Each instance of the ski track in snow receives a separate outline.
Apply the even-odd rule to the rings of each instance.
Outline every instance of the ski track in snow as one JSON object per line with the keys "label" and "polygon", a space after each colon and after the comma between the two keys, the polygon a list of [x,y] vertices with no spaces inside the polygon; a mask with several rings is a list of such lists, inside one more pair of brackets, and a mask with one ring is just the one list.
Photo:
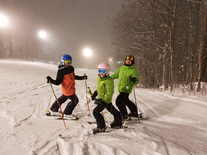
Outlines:
{"label": "ski track in snow", "polygon": [[[55,100],[50,87],[46,82],[45,78],[48,74],[55,79],[58,66],[48,64],[40,63],[0,60],[0,72],[4,73],[1,77],[0,89],[1,93],[0,98],[0,119],[1,123],[0,132],[0,144],[5,147],[0,148],[0,154],[45,155],[138,155],[176,155],[180,154],[185,155],[202,155],[207,154],[207,145],[206,147],[207,138],[206,103],[202,101],[192,102],[194,100],[169,97],[164,96],[159,93],[155,93],[142,89],[136,89],[136,100],[140,111],[146,116],[151,117],[146,120],[140,120],[140,125],[136,122],[126,122],[129,128],[125,128],[110,132],[91,135],[92,130],[97,124],[88,125],[87,121],[77,122],[66,122],[67,130],[65,130],[62,120],[45,119],[44,114]],[[95,121],[93,117],[91,119],[87,116],[89,113],[86,100],[86,96],[85,81],[80,81],[76,80],[76,93],[79,99],[79,103],[73,112],[85,120]],[[84,69],[76,69],[76,75],[82,75],[87,72],[88,77],[87,84],[93,92],[96,88],[96,83],[97,71]],[[114,119],[105,109],[103,112],[106,119],[106,124],[109,125]],[[91,116],[95,106],[91,100],[88,93],[88,102],[90,106],[90,112]],[[61,87],[53,85],[57,97],[61,95]],[[115,91],[113,99],[114,104],[117,94],[117,82],[115,79]],[[134,94],[132,93],[129,97],[134,101]],[[67,104],[62,104],[63,110]],[[62,134],[63,140],[58,136]]]}

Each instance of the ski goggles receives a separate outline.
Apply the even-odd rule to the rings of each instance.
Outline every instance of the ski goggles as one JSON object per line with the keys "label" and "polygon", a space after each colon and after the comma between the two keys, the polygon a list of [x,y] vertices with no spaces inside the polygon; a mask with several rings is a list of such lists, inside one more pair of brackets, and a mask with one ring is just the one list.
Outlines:
{"label": "ski goggles", "polygon": [[99,75],[100,73],[105,74],[107,73],[107,70],[101,69],[99,69],[98,71]]}
{"label": "ski goggles", "polygon": [[64,64],[71,64],[72,62],[72,60],[64,60]]}
{"label": "ski goggles", "polygon": [[126,60],[131,60],[131,61],[135,58],[131,55],[130,55],[128,56],[127,56]]}

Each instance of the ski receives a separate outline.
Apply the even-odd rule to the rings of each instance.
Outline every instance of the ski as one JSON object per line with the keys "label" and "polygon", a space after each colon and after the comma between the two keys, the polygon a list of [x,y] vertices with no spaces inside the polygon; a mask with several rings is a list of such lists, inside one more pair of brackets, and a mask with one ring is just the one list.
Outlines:
{"label": "ski", "polygon": [[65,115],[62,119],[62,116],[60,112],[56,112],[52,113],[48,110],[47,110],[45,115],[48,117],[53,118],[57,120],[63,120],[64,117],[64,120],[69,121],[80,121],[80,118],[76,116],[70,117],[65,117]]}
{"label": "ski", "polygon": [[112,130],[114,130],[127,128],[129,127],[127,125],[123,125],[120,127],[115,127],[113,128],[109,126],[108,128],[107,126],[107,129]]}
{"label": "ski", "polygon": [[[138,122],[138,118],[130,118],[122,121],[124,122],[122,123],[129,123],[127,122],[136,123]],[[139,120],[147,120],[151,118],[149,117],[141,117],[143,118],[139,118]]]}
{"label": "ski", "polygon": [[96,121],[88,121],[88,124],[96,124]]}
{"label": "ski", "polygon": [[137,116],[139,117],[136,117],[129,115],[127,119],[123,120],[123,122],[129,122],[138,121],[138,119],[141,120],[146,120],[150,118],[150,117],[145,114],[144,115],[141,113]]}
{"label": "ski", "polygon": [[[69,121],[80,121],[80,118],[76,117],[72,118],[64,117],[64,119],[64,120]],[[56,117],[57,120],[62,120],[63,118],[61,117]]]}
{"label": "ski", "polygon": [[[80,136],[70,136],[64,135],[59,134],[59,138],[65,140],[69,140],[73,138],[80,138]],[[94,133],[90,131],[91,132],[89,132],[85,135],[81,136],[82,137],[87,137],[96,136],[97,132],[95,135]],[[101,132],[99,134],[103,133],[102,134],[106,133],[105,134],[109,132],[112,132],[108,130],[109,131]]]}
{"label": "ski", "polygon": [[[104,132],[100,132],[94,133],[91,131],[92,132],[88,132],[88,134],[83,136],[84,137],[90,136],[94,136],[98,134],[98,135],[103,134],[103,135],[108,133],[114,131],[121,129],[135,129],[133,128],[128,128],[128,126],[124,125],[123,126],[114,128],[112,128],[108,126],[106,128]],[[68,140],[73,138],[77,138],[80,136],[68,136],[59,134],[59,138],[66,140]]]}
{"label": "ski", "polygon": [[[127,126],[123,125],[120,127],[115,127],[114,129],[129,128]],[[88,121],[88,124],[96,124],[96,121],[91,121],[93,122]],[[107,128],[111,128],[109,125]],[[112,127],[112,129],[113,129],[113,128]]]}

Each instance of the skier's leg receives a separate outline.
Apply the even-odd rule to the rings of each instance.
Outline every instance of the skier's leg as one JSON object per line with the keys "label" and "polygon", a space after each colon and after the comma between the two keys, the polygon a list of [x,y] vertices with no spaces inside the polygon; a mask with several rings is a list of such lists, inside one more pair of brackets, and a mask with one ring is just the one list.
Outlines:
{"label": "skier's leg", "polygon": [[105,104],[100,104],[96,106],[93,111],[93,114],[96,120],[97,124],[97,128],[103,129],[104,127],[105,129],[106,124],[105,126],[105,122],[104,119],[101,113],[104,109],[106,106]]}
{"label": "skier's leg", "polygon": [[[59,106],[56,100],[51,107],[50,110],[54,112],[58,112]],[[64,103],[67,99],[67,97],[63,95],[59,97],[58,100],[58,101],[61,107],[62,103]]]}
{"label": "skier's leg", "polygon": [[124,102],[126,97],[124,96],[126,96],[125,93],[121,93],[117,96],[116,101],[116,105],[118,108],[121,114],[124,119],[127,117],[127,110]]}
{"label": "skier's leg", "polygon": [[129,95],[130,94],[126,93],[125,102],[125,104],[129,109],[132,115],[133,114],[137,114],[137,108],[135,104],[129,99]]}
{"label": "skier's leg", "polygon": [[111,127],[120,126],[122,126],[122,120],[120,112],[112,105],[112,103],[108,104],[107,103],[106,107],[109,112],[114,116],[114,122],[111,123]]}
{"label": "skier's leg", "polygon": [[63,113],[66,115],[68,115],[72,114],[72,113],[74,109],[77,105],[79,101],[78,97],[77,97],[75,93],[74,95],[70,96],[67,97],[71,100],[67,105]]}

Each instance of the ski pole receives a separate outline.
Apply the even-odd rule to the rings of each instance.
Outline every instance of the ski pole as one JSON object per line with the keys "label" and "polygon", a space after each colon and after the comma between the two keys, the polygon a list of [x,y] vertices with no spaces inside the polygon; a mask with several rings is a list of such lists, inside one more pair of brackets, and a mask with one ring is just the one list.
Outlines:
{"label": "ski pole", "polygon": [[140,123],[139,118],[139,114],[138,105],[136,101],[135,88],[134,87],[136,86],[133,86],[134,95],[135,101],[135,103],[137,107],[138,120],[139,124]]}
{"label": "ski pole", "polygon": [[59,106],[61,113],[61,114],[65,128],[66,129],[67,129],[63,115],[63,113],[59,102],[56,96],[53,88],[51,82],[50,84],[51,88],[57,102]]}
{"label": "ski pole", "polygon": [[[89,113],[90,118],[91,117],[90,110],[88,102],[88,98],[87,87],[87,83],[85,78],[86,93],[86,99]],[[86,73],[83,74],[86,75]]]}

